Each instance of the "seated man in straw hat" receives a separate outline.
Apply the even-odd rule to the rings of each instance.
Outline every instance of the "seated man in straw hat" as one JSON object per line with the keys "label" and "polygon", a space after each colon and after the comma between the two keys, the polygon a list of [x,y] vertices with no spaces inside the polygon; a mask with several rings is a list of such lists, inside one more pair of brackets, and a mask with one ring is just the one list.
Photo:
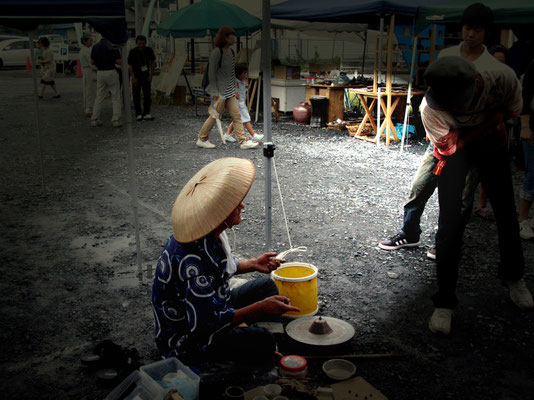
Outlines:
{"label": "seated man in straw hat", "polygon": [[236,158],[223,158],[212,162],[195,174],[179,193],[172,210],[173,231],[158,261],[153,284],[152,301],[155,318],[155,333],[158,349],[164,357],[176,356],[187,364],[210,360],[258,361],[264,363],[272,361],[275,350],[274,337],[266,329],[249,327],[244,323],[266,317],[279,316],[289,311],[300,311],[289,304],[289,299],[279,295],[275,283],[267,277],[258,278],[232,290],[229,289],[229,279],[235,274],[256,271],[268,274],[280,266],[280,260],[275,259],[276,253],[266,253],[255,259],[239,260],[232,255],[227,235],[225,230],[241,223],[241,212],[244,207],[243,201],[254,180],[255,168],[251,160]]}

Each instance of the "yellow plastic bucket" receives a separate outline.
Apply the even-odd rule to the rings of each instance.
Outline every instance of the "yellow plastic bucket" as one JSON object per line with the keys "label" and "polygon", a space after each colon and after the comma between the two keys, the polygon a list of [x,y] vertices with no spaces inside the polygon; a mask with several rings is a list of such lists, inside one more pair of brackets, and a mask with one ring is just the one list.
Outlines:
{"label": "yellow plastic bucket", "polygon": [[284,316],[297,317],[308,316],[316,314],[318,310],[317,280],[318,268],[312,265],[298,262],[284,263],[276,270],[271,272],[271,277],[274,281],[278,289],[280,295],[287,297],[291,300],[291,305],[299,308],[301,312],[287,312]]}

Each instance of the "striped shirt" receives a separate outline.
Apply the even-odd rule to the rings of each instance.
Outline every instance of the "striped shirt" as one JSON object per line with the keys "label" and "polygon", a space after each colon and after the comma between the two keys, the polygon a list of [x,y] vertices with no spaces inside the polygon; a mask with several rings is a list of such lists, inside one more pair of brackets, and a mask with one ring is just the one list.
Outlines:
{"label": "striped shirt", "polygon": [[[236,92],[236,83],[235,72],[230,75],[230,79],[226,88],[222,96],[226,99],[229,98],[234,97]],[[234,71],[235,71],[235,61],[234,57],[232,55],[231,63],[233,72]]]}
{"label": "striped shirt", "polygon": [[209,66],[208,71],[209,83],[205,91],[211,96],[220,96],[223,98],[229,98],[235,95],[235,62],[232,50],[228,53],[223,52],[221,57],[222,48],[215,48],[211,53],[209,59]]}

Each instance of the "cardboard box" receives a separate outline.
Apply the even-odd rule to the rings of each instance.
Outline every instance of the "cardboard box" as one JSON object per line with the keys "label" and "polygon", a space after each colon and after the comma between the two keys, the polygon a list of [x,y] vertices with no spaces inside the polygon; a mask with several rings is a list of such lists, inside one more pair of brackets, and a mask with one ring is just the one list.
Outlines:
{"label": "cardboard box", "polygon": [[279,79],[287,80],[292,79],[300,79],[300,67],[298,66],[275,66],[274,69],[274,78]]}
{"label": "cardboard box", "polygon": [[338,65],[320,64],[309,64],[309,72],[312,73],[328,73],[333,70],[339,69]]}

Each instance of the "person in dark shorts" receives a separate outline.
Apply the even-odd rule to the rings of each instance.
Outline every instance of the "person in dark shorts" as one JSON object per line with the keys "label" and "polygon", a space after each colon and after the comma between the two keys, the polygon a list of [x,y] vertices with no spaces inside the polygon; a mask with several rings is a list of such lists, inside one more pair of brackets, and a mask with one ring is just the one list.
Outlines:
{"label": "person in dark shorts", "polygon": [[41,56],[39,57],[38,62],[41,66],[41,89],[39,94],[39,98],[43,99],[44,92],[47,86],[51,87],[55,94],[52,98],[60,98],[60,95],[56,87],[54,79],[55,75],[55,67],[53,51],[50,48],[50,41],[45,37],[41,37],[38,42],[42,50]]}

